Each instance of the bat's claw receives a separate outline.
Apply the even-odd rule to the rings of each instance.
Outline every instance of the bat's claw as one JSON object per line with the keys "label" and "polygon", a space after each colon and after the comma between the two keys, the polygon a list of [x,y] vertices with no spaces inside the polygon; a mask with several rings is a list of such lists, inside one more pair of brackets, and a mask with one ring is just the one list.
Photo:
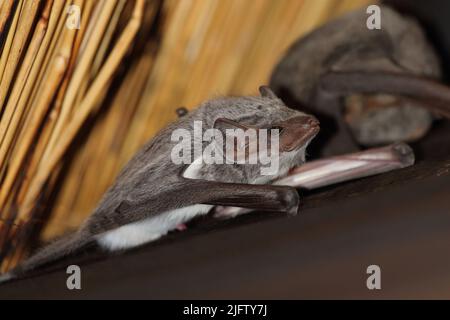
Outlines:
{"label": "bat's claw", "polygon": [[295,205],[297,206],[292,206],[292,207],[288,209],[287,213],[289,214],[287,215],[293,216],[297,215],[299,211],[299,205]]}
{"label": "bat's claw", "polygon": [[413,165],[415,161],[415,156],[413,151],[411,147],[408,145],[404,143],[397,143],[393,145],[393,148],[404,167],[407,167]]}
{"label": "bat's claw", "polygon": [[293,216],[297,215],[299,208],[300,202],[300,198],[298,193],[296,189],[289,187],[287,187],[285,191],[282,193],[281,197],[283,204],[286,209],[286,211],[288,214]]}

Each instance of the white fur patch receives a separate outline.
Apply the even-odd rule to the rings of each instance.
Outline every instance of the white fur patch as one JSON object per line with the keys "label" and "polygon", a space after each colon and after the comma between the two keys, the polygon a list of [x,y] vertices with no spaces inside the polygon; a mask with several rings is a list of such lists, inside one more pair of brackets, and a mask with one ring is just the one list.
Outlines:
{"label": "white fur patch", "polygon": [[113,251],[117,250],[133,248],[155,240],[165,235],[170,231],[176,229],[177,226],[186,222],[197,216],[205,214],[211,209],[212,205],[206,205],[198,204],[163,213],[156,216],[137,222],[123,226],[100,235],[97,238],[99,245],[106,249]]}

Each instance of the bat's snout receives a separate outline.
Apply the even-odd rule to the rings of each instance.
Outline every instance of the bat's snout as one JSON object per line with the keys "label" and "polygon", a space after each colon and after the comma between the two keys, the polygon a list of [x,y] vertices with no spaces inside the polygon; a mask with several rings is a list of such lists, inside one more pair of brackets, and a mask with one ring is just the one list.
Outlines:
{"label": "bat's snout", "polygon": [[300,116],[292,118],[280,123],[281,130],[280,146],[281,150],[285,152],[289,152],[295,150],[304,146],[308,143],[319,133],[320,129],[320,122],[313,116],[308,115],[306,116]]}

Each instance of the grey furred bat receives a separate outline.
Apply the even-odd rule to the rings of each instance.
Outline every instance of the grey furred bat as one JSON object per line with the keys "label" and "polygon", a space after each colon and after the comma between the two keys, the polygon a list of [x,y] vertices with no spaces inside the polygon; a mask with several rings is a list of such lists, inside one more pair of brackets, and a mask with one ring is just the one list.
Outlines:
{"label": "grey furred bat", "polygon": [[[120,173],[115,183],[106,193],[98,206],[78,231],[71,235],[45,247],[2,279],[5,280],[22,275],[29,271],[58,260],[90,243],[95,242],[105,249],[113,251],[135,247],[157,239],[184,223],[197,216],[205,214],[215,205],[244,207],[262,210],[278,211],[293,214],[297,213],[299,202],[299,196],[295,188],[283,186],[276,186],[264,184],[287,174],[290,169],[305,162],[305,149],[319,131],[319,123],[314,117],[286,107],[268,87],[260,87],[261,97],[251,97],[220,98],[204,103],[197,109],[179,119],[162,130],[141,149]],[[227,164],[221,165],[209,164],[193,168],[192,165],[176,164],[171,160],[171,153],[177,142],[172,141],[171,136],[174,129],[185,129],[192,133],[194,129],[194,121],[202,121],[203,132],[210,128],[217,128],[226,134],[225,128],[255,128],[280,130],[279,170],[271,176],[262,176],[260,172],[261,164]]]}
{"label": "grey furred bat", "polygon": [[[332,127],[326,121],[334,122],[336,132],[331,133],[322,155],[330,155],[341,154],[358,150],[360,145],[376,145],[402,141],[411,141],[423,135],[431,125],[434,114],[450,117],[450,89],[437,81],[441,76],[440,62],[434,50],[427,40],[419,24],[411,18],[403,16],[387,6],[381,6],[381,30],[368,30],[366,23],[369,16],[364,9],[350,13],[317,29],[294,43],[273,71],[270,84],[276,93],[290,106],[290,103],[317,116],[326,129]],[[355,94],[359,98],[343,101],[343,97],[349,97]]]}

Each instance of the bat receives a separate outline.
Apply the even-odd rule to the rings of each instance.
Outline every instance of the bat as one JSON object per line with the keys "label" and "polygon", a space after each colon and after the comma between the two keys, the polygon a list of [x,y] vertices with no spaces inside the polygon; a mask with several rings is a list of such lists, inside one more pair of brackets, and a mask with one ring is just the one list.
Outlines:
{"label": "bat", "polygon": [[274,90],[288,105],[292,105],[315,115],[322,122],[321,147],[318,153],[325,156],[354,152],[360,149],[360,145],[367,146],[384,145],[399,141],[413,141],[421,137],[429,130],[436,115],[450,119],[450,89],[439,82],[441,75],[440,61],[418,23],[411,18],[401,15],[389,7],[381,5],[381,30],[369,30],[365,24],[368,16],[364,9],[350,13],[317,29],[294,43],[273,71],[270,84]]}
{"label": "bat", "polygon": [[[362,178],[408,167],[413,165],[415,161],[415,156],[413,150],[406,143],[397,143],[392,145],[384,147],[370,149],[355,153],[331,157],[308,162],[291,170],[288,175],[272,182],[275,185],[281,185],[310,190],[332,185],[343,182]],[[234,207],[216,207],[214,215],[217,218],[231,218],[253,211],[249,209]]]}
{"label": "bat", "polygon": [[[9,273],[2,277],[3,281],[19,277],[30,271],[59,260],[91,243],[95,243],[105,250],[118,251],[136,247],[160,238],[178,226],[198,216],[206,214],[215,205],[243,207],[253,209],[285,212],[294,216],[298,211],[299,195],[294,187],[270,185],[265,183],[287,174],[290,169],[304,163],[306,148],[319,132],[319,122],[311,115],[289,108],[267,87],[262,86],[260,90],[261,95],[256,97],[235,97],[215,99],[204,103],[191,113],[178,112],[182,117],[162,130],[143,147],[124,168],[91,215],[76,232],[44,247]],[[190,164],[174,163],[172,155],[179,142],[173,140],[173,133],[182,131],[195,137],[190,146],[200,143],[203,148],[206,143],[196,139],[196,125],[199,121],[202,125],[201,134],[205,135],[208,129],[217,129],[228,139],[229,129],[239,129],[246,133],[256,129],[258,137],[268,130],[273,134],[279,134],[279,167],[269,175],[261,175],[262,163],[243,163],[207,164],[200,162],[202,154],[196,156],[194,147],[188,154],[193,160]],[[246,142],[242,147],[246,154],[250,154],[250,146]],[[258,153],[262,151],[260,143]]]}

